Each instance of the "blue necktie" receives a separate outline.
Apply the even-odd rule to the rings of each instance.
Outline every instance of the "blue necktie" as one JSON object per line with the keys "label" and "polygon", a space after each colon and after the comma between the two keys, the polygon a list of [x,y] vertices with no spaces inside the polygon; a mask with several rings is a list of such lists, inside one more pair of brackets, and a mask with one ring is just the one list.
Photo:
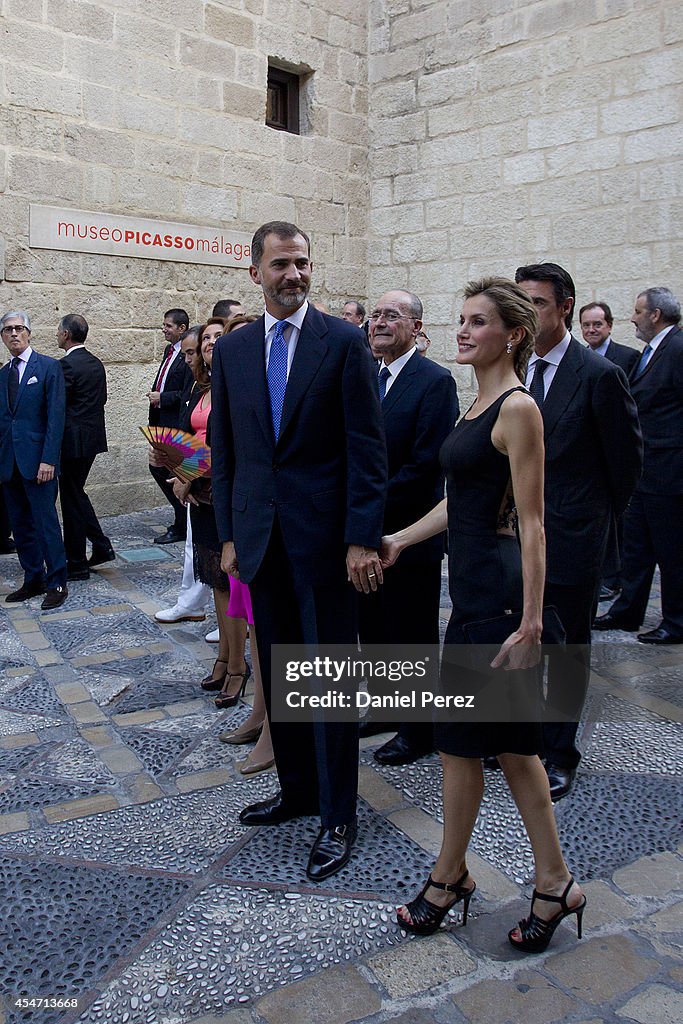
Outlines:
{"label": "blue necktie", "polygon": [[386,393],[388,379],[390,376],[390,370],[385,366],[380,372],[378,376],[378,388],[380,401],[383,401]]}
{"label": "blue necktie", "polygon": [[275,440],[277,441],[279,437],[281,419],[287,381],[287,359],[288,353],[287,342],[284,335],[284,329],[287,324],[286,320],[276,322],[271,345],[267,370],[267,378]]}
{"label": "blue necktie", "polygon": [[644,371],[648,363],[653,350],[650,344],[647,344],[643,351],[635,372],[633,379],[637,379]]}

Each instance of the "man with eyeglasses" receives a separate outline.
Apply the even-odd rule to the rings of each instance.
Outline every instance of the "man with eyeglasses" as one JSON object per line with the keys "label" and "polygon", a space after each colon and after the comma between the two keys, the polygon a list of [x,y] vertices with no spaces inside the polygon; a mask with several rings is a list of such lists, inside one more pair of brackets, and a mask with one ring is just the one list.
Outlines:
{"label": "man with eyeglasses", "polygon": [[65,418],[65,391],[64,376],[57,360],[33,351],[30,344],[30,319],[25,311],[12,311],[4,314],[0,321],[0,333],[12,359],[0,369],[0,476],[20,562],[24,572],[24,582],[20,588],[6,596],[6,603],[19,603],[41,594],[46,594],[41,606],[44,611],[62,606],[68,595],[65,549],[56,509],[57,483]]}
{"label": "man with eyeglasses", "polygon": [[[438,459],[440,447],[455,424],[459,412],[456,385],[449,371],[432,361],[421,358],[417,341],[422,325],[423,308],[419,297],[403,290],[391,290],[380,297],[370,316],[369,340],[374,357],[379,360],[377,381],[386,435],[389,475],[383,534],[392,533],[424,517],[444,496],[444,477]],[[398,562],[385,572],[383,587],[377,592],[359,595],[360,643],[375,644],[411,643],[428,645],[439,644],[439,613],[441,586],[441,565],[445,548],[443,533],[404,551]],[[382,764],[399,765],[411,763],[434,749],[431,722],[401,722],[397,735],[375,751],[375,760]],[[361,724],[361,736],[370,736],[393,728],[397,725],[371,716]]]}

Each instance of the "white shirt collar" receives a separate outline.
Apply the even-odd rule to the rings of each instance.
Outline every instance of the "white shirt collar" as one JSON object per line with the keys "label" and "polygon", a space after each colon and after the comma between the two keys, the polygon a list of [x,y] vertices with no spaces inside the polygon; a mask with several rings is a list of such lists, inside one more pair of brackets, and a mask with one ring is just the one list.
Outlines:
{"label": "white shirt collar", "polygon": [[596,354],[601,356],[605,356],[608,348],[612,340],[610,335],[598,346],[594,348],[589,345],[587,347]]}
{"label": "white shirt collar", "polygon": [[393,380],[397,376],[409,360],[417,351],[417,347],[415,346],[410,350],[394,360],[388,365],[382,360],[378,369],[378,374],[386,365]]}
{"label": "white shirt collar", "polygon": [[[306,299],[303,304],[296,310],[285,318],[285,322],[289,323],[296,327],[298,331],[301,331],[304,319],[308,310],[308,302]],[[277,317],[274,317],[266,308],[265,313],[265,334],[268,335],[279,321]]]}
{"label": "white shirt collar", "polygon": [[669,325],[658,333],[649,343],[653,353],[659,345],[663,340],[666,335],[675,325]]}
{"label": "white shirt collar", "polygon": [[533,367],[538,359],[541,358],[547,363],[549,363],[557,367],[560,363],[568,348],[571,340],[571,333],[567,331],[563,339],[544,355],[540,356],[534,352],[529,361],[529,370]]}
{"label": "white shirt collar", "polygon": [[[19,354],[18,358],[23,362],[27,363],[31,357],[33,353],[31,346],[29,345],[23,352]],[[10,362],[14,357],[10,355]]]}
{"label": "white shirt collar", "polygon": [[69,355],[72,352],[78,349],[83,349],[85,348],[85,344],[75,344],[77,345],[70,346],[68,350],[65,351],[65,356]]}

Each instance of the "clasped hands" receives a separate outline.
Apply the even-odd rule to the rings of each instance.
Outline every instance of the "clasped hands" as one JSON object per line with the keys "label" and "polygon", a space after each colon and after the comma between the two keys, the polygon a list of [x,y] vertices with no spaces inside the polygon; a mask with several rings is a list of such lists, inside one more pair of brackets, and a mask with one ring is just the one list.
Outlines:
{"label": "clasped hands", "polygon": [[376,591],[383,581],[382,563],[378,551],[359,545],[350,544],[348,548],[346,557],[347,577],[353,584],[357,591],[365,593]]}

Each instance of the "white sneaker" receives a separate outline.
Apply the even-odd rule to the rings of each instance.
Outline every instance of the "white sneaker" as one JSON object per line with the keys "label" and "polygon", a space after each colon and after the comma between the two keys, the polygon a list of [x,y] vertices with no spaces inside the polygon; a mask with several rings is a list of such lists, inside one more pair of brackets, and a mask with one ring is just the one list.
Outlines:
{"label": "white sneaker", "polygon": [[206,642],[211,643],[216,643],[216,644],[220,642],[219,630],[217,628],[212,631],[208,633],[205,637]]}
{"label": "white sneaker", "polygon": [[194,613],[189,612],[176,605],[173,607],[158,611],[154,616],[155,621],[162,623],[176,623],[186,621],[195,621],[199,622],[204,621],[206,617],[204,612]]}

